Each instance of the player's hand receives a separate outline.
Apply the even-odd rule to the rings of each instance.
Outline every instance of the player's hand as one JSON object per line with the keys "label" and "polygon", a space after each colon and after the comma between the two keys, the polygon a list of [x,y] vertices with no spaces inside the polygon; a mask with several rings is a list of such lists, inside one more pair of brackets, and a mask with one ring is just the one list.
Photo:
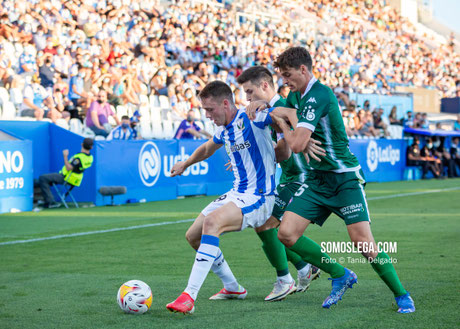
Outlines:
{"label": "player's hand", "polygon": [[304,153],[304,155],[308,164],[310,161],[310,157],[319,162],[321,162],[320,156],[326,156],[326,151],[318,145],[321,145],[321,142],[312,138],[310,138],[309,143],[308,141],[307,147]]}
{"label": "player's hand", "polygon": [[267,103],[263,101],[253,101],[247,106],[245,111],[247,115],[250,120],[254,120],[257,112],[263,110],[267,108]]}
{"label": "player's hand", "polygon": [[174,177],[182,174],[185,170],[186,169],[185,162],[181,161],[179,162],[178,162],[172,167],[171,172],[171,177]]}
{"label": "player's hand", "polygon": [[224,166],[226,167],[226,171],[228,171],[232,170],[232,165],[230,159]]}
{"label": "player's hand", "polygon": [[64,157],[68,157],[69,153],[69,150],[68,149],[64,149],[66,150],[62,150],[64,151],[62,152]]}

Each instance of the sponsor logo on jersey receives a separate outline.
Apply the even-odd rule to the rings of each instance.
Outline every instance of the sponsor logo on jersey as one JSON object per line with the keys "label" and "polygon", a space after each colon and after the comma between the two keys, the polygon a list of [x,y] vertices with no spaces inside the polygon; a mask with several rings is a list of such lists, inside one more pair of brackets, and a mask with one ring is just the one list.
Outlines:
{"label": "sponsor logo on jersey", "polygon": [[250,148],[251,147],[251,143],[248,141],[246,141],[243,143],[232,145],[230,146],[230,150],[232,153],[246,149]]}
{"label": "sponsor logo on jersey", "polygon": [[312,102],[313,103],[317,103],[315,98],[314,97],[310,97],[307,102],[307,103]]}

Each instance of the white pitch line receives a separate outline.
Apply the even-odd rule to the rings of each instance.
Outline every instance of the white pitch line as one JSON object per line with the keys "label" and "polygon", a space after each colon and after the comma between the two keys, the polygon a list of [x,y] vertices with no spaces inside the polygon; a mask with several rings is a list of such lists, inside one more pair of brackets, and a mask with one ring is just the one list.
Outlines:
{"label": "white pitch line", "polygon": [[405,193],[391,195],[374,197],[367,198],[368,201],[384,199],[388,199],[392,198],[408,196],[422,195],[427,194],[445,192],[455,190],[459,190],[460,188],[460,187],[451,187],[453,188],[440,189],[417,192]]}
{"label": "white pitch line", "polygon": [[[0,243],[0,246],[5,245],[9,245],[20,244],[43,241],[65,238],[90,235],[107,233],[114,232],[144,228],[167,225],[185,223],[194,221],[196,219],[185,219],[176,221],[155,223],[149,224],[126,227],[103,230],[84,232],[69,234],[59,235],[41,238],[22,240],[9,241]],[[387,199],[399,197],[411,196],[427,194],[445,192],[455,190],[459,190],[460,187],[451,187],[453,188],[440,189],[418,192],[404,193],[398,194],[367,198],[368,201],[377,200]]]}
{"label": "white pitch line", "polygon": [[42,241],[58,239],[72,237],[83,236],[106,233],[122,231],[127,230],[131,230],[150,227],[184,223],[193,221],[196,219],[184,219],[186,220],[181,220],[169,222],[164,222],[156,223],[141,225],[126,227],[103,230],[84,232],[70,234],[58,235],[49,237],[24,240],[19,240],[4,242],[0,243],[0,245],[9,245],[26,243]]}

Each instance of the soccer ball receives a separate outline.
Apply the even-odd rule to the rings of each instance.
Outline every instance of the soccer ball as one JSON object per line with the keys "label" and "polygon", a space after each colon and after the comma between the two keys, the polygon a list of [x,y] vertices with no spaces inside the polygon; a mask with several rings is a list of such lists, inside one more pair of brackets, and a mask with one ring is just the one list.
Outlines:
{"label": "soccer ball", "polygon": [[152,293],[150,288],[147,284],[142,281],[138,280],[131,280],[126,282],[119,288],[117,296],[117,301],[120,307],[124,312],[134,314],[142,314],[148,311],[152,303]]}

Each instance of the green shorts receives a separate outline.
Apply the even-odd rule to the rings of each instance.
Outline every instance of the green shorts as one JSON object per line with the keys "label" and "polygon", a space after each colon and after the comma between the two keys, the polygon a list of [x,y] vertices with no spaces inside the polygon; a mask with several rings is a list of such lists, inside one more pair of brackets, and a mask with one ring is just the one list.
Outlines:
{"label": "green shorts", "polygon": [[272,216],[281,221],[281,219],[286,209],[297,190],[301,187],[301,184],[296,182],[297,183],[290,183],[278,185],[276,189],[276,194],[275,205],[272,212]]}
{"label": "green shorts", "polygon": [[370,221],[367,203],[364,190],[365,182],[362,170],[350,172],[342,173],[311,171],[305,182],[294,195],[293,199],[286,209],[321,226],[332,212],[344,220],[346,225],[364,221]]}

